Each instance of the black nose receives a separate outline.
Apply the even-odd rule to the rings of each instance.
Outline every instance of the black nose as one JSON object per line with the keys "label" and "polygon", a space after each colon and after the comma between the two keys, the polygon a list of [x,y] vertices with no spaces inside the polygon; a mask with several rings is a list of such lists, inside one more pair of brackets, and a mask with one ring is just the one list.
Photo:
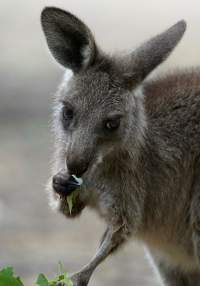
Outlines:
{"label": "black nose", "polygon": [[76,175],[78,177],[82,177],[83,174],[87,171],[88,167],[89,164],[85,162],[78,162],[75,161],[71,162],[67,162],[67,166],[69,174],[72,175]]}
{"label": "black nose", "polygon": [[79,188],[79,184],[75,181],[73,177],[68,175],[65,173],[60,172],[54,176],[52,182],[53,188],[55,192],[62,196],[66,196],[70,195],[73,191],[77,189],[78,186]]}
{"label": "black nose", "polygon": [[62,173],[60,173],[56,174],[53,178],[53,185],[57,185],[66,186],[68,182],[69,177]]}

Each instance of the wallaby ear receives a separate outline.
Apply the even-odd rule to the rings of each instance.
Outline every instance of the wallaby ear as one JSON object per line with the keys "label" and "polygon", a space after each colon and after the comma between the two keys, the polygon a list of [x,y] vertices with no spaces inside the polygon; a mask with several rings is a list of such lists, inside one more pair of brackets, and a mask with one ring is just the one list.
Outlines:
{"label": "wallaby ear", "polygon": [[55,59],[63,66],[70,69],[74,72],[78,72],[83,69],[87,68],[94,60],[96,52],[96,47],[94,39],[90,31],[84,23],[70,13],[57,8],[51,7],[47,7],[42,11],[41,16],[41,22],[44,33],[45,34],[48,46]]}
{"label": "wallaby ear", "polygon": [[133,52],[126,60],[126,67],[128,64],[128,70],[124,65],[125,72],[125,76],[127,80],[127,83],[131,86],[140,82],[153,70],[167,58],[176,46],[182,37],[186,29],[186,23],[183,19],[162,33],[154,37],[142,45]]}

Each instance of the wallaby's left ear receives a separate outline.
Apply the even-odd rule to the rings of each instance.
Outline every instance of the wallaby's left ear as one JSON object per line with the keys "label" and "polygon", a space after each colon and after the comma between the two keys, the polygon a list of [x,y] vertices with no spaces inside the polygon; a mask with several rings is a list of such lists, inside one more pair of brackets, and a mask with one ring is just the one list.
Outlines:
{"label": "wallaby's left ear", "polygon": [[167,58],[176,46],[182,37],[186,29],[186,23],[183,19],[164,32],[154,37],[145,43],[135,50],[132,54],[127,57],[124,69],[128,83],[131,86],[140,82],[153,70]]}
{"label": "wallaby's left ear", "polygon": [[96,47],[94,39],[88,27],[80,20],[70,13],[57,8],[51,7],[47,7],[42,11],[41,18],[41,22],[44,33],[46,37],[47,43],[51,52],[56,60],[62,65],[67,68],[71,69],[73,72],[77,72],[88,67],[94,60],[96,53]]}

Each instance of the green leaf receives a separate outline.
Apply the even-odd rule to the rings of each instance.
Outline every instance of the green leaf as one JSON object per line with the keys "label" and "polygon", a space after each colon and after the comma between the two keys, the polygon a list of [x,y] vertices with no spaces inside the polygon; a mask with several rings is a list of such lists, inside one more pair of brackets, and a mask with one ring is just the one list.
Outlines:
{"label": "green leaf", "polygon": [[[60,282],[64,285],[67,286],[73,286],[73,283],[69,277],[68,273],[64,271],[64,267],[62,263],[60,262],[59,261],[58,268],[58,274],[55,280],[53,281]],[[76,191],[73,193],[77,193]],[[52,286],[54,286],[53,284]]]}
{"label": "green leaf", "polygon": [[72,176],[78,184],[77,186],[77,190],[73,191],[71,195],[67,196],[67,202],[70,214],[71,214],[73,206],[75,202],[77,196],[80,190],[80,186],[84,183],[83,182],[82,178],[79,178],[74,175],[72,175]]}
{"label": "green leaf", "polygon": [[52,280],[48,282],[49,284],[49,286],[56,286],[57,284],[57,280]]}
{"label": "green leaf", "polygon": [[10,267],[3,268],[5,269],[0,270],[0,286],[23,286],[23,284],[20,279],[19,277],[14,277],[14,273],[13,268],[9,266]]}
{"label": "green leaf", "polygon": [[0,286],[23,286],[23,285],[17,278],[10,276],[10,277],[5,275],[5,276],[2,274],[0,274]]}
{"label": "green leaf", "polygon": [[44,274],[39,274],[38,278],[37,279],[36,284],[39,286],[51,286],[48,281],[46,277],[45,278]]}
{"label": "green leaf", "polygon": [[67,196],[67,202],[70,214],[71,214],[73,206],[73,192],[71,195]]}
{"label": "green leaf", "polygon": [[60,275],[64,273],[64,267],[61,261],[59,261],[58,266],[58,273],[56,274]]}
{"label": "green leaf", "polygon": [[69,277],[68,275],[66,276],[65,277],[63,281],[64,282],[66,286],[73,286],[73,282],[72,281]]}
{"label": "green leaf", "polygon": [[5,268],[1,270],[0,269],[0,274],[8,277],[13,277],[14,274],[13,267],[9,266]]}
{"label": "green leaf", "polygon": [[57,277],[57,281],[62,281],[64,278],[64,274],[62,274]]}
{"label": "green leaf", "polygon": [[67,201],[69,209],[70,215],[72,210],[72,209],[75,203],[77,197],[80,191],[80,188],[79,188],[74,191],[68,196],[67,197]]}
{"label": "green leaf", "polygon": [[[50,281],[46,278],[44,274],[39,274],[36,283],[36,285],[41,286],[56,286],[58,282],[61,282],[63,285],[68,286],[73,286],[73,283],[69,277],[68,273],[64,271],[63,263],[59,262],[58,267],[58,274],[56,278]],[[16,277],[14,276],[14,272],[12,267],[7,267],[1,270],[0,271],[0,286],[24,286],[24,285],[20,279],[20,277]]]}
{"label": "green leaf", "polygon": [[23,284],[20,278],[21,277],[16,277],[17,281],[19,282],[21,286],[23,286]]}
{"label": "green leaf", "polygon": [[72,280],[68,280],[67,286],[73,286],[73,284]]}
{"label": "green leaf", "polygon": [[57,281],[55,280],[51,280],[50,282],[49,280],[49,285],[52,286],[56,286],[57,285]]}

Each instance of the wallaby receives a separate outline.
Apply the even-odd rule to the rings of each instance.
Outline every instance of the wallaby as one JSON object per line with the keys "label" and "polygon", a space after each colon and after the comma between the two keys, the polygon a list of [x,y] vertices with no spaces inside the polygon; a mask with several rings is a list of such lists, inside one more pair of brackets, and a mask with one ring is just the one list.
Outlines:
{"label": "wallaby", "polygon": [[[42,26],[50,50],[55,58],[63,67],[72,71],[70,78],[65,78],[55,98],[54,118],[55,154],[50,187],[51,199],[54,203],[54,207],[60,210],[68,217],[77,217],[86,206],[95,209],[107,224],[107,229],[101,241],[99,250],[91,262],[78,272],[72,275],[73,286],[86,286],[95,268],[108,256],[133,237],[143,241],[159,271],[163,285],[174,286],[200,286],[200,145],[200,70],[176,71],[167,75],[146,79],[149,74],[169,56],[184,34],[187,24],[182,20],[164,32],[154,37],[128,54],[115,56],[107,55],[97,46],[90,30],[83,22],[70,13],[53,7],[43,9],[41,17]],[[69,187],[69,177],[73,174],[84,179],[71,214],[67,203],[67,197],[74,189]]]}

